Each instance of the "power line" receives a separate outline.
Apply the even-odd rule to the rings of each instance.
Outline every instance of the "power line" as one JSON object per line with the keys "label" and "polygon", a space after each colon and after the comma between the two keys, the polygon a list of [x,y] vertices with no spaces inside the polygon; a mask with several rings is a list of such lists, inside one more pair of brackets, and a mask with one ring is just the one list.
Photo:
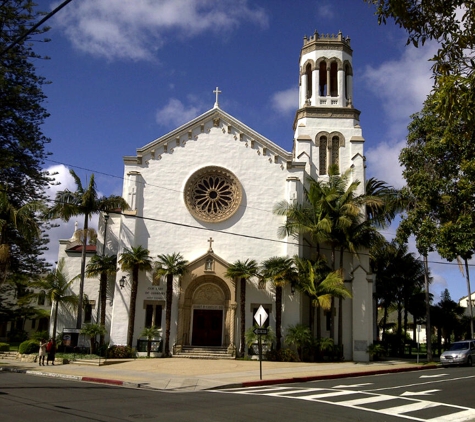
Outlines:
{"label": "power line", "polygon": [[69,3],[73,0],[66,0],[57,7],[22,35],[16,39],[8,46],[3,50],[0,52],[0,56],[2,56],[12,48],[16,45],[23,41],[24,39],[38,28]]}

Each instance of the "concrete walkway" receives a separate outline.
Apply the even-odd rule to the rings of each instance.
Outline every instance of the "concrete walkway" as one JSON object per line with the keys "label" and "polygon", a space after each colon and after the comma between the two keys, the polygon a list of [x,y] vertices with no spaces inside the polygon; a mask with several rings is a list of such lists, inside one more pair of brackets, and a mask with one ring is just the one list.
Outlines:
{"label": "concrete walkway", "polygon": [[0,359],[0,370],[5,371],[22,372],[39,376],[44,376],[90,382],[94,382],[131,387],[171,391],[194,391],[215,388],[260,385],[266,385],[324,379],[351,377],[396,372],[434,369],[439,366],[432,364],[418,364],[407,361],[389,361],[365,363],[345,362],[319,363],[262,362],[262,380],[260,380],[259,362],[243,360],[208,360],[177,358],[165,359],[137,359],[119,363],[101,366],[88,366],[75,364],[40,366],[36,363],[28,363],[10,359]]}

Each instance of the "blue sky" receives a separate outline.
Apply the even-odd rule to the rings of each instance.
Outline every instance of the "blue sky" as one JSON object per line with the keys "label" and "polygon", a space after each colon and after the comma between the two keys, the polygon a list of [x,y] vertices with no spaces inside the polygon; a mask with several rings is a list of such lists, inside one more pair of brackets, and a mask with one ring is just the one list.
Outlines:
{"label": "blue sky", "polygon": [[[213,107],[215,99],[213,90],[218,86],[222,93],[219,100],[221,108],[287,150],[291,151],[293,135],[292,125],[298,99],[298,61],[303,37],[317,31],[324,34],[341,32],[352,39],[354,76],[354,106],[360,110],[368,168],[367,177],[375,176],[397,187],[404,185],[397,157],[404,144],[410,115],[419,110],[431,87],[430,58],[437,47],[431,44],[419,49],[406,45],[406,34],[393,24],[379,26],[371,8],[361,0],[255,0],[74,0],[50,20],[49,43],[34,45],[37,52],[50,56],[52,60],[36,62],[37,72],[53,83],[44,88],[48,99],[45,105],[51,115],[44,126],[44,134],[52,139],[49,150],[53,153],[45,168],[59,172],[57,179],[62,184],[51,188],[51,195],[67,187],[75,189],[67,168],[73,168],[85,184],[91,173],[95,174],[98,190],[104,195],[121,194],[123,167],[122,156],[135,155],[135,150]],[[455,265],[434,264],[430,265],[434,276],[432,290],[436,295],[447,286],[454,300],[466,295],[465,282]],[[74,225],[73,221],[51,231],[50,251],[45,256],[53,263],[57,256],[57,239],[71,237]],[[37,0],[40,10],[50,11],[61,2]],[[395,233],[395,227],[386,230],[385,235],[390,239]],[[435,255],[430,260],[440,262],[440,258]]]}

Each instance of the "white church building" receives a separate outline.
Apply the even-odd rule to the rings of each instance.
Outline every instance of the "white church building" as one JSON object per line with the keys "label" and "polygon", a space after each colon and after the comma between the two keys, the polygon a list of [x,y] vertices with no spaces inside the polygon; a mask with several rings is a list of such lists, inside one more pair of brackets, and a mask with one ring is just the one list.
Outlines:
{"label": "white church building", "polygon": [[[316,33],[305,39],[300,53],[299,102],[294,121],[294,143],[292,151],[287,151],[221,109],[217,88],[214,108],[144,146],[138,146],[135,155],[124,156],[123,198],[130,204],[130,210],[100,218],[97,246],[90,246],[88,257],[95,253],[121,254],[125,248],[140,246],[149,250],[151,257],[178,252],[188,261],[188,272],[180,278],[175,278],[170,344],[175,355],[185,346],[222,346],[232,350],[239,349],[240,328],[239,293],[235,280],[224,277],[228,266],[238,260],[253,259],[260,263],[271,257],[311,257],[311,248],[306,239],[278,238],[278,231],[286,219],[273,213],[274,206],[281,201],[303,201],[304,187],[309,176],[325,180],[329,166],[335,162],[343,172],[351,167],[351,179],[361,181],[359,193],[363,193],[365,176],[364,140],[359,122],[360,113],[353,105],[353,74],[351,41],[341,35],[323,35]],[[343,300],[342,318],[344,355],[346,360],[368,361],[367,347],[373,342],[374,330],[373,282],[367,254],[345,254],[345,283],[353,298]],[[139,275],[136,309],[134,346],[144,327],[152,325],[165,326],[165,300],[166,280],[153,284],[152,274],[144,272]],[[119,270],[114,280],[110,280],[107,304],[107,340],[116,345],[126,345],[131,275]],[[275,292],[271,283],[260,284],[257,279],[249,282],[246,295],[246,328],[252,327],[254,314],[261,304],[269,314],[269,323],[275,329]],[[282,319],[283,346],[287,328],[298,323],[308,325],[311,306],[306,296],[288,286],[284,287]],[[59,258],[65,257],[70,277],[79,273],[81,246],[73,240],[61,240]],[[88,298],[85,321],[97,322],[98,280],[85,278],[85,293]],[[57,331],[75,326],[74,317],[62,314]],[[330,332],[322,312],[321,324],[322,336],[329,337]],[[335,343],[338,337],[338,308],[335,312]],[[123,288],[118,282],[125,279]]]}

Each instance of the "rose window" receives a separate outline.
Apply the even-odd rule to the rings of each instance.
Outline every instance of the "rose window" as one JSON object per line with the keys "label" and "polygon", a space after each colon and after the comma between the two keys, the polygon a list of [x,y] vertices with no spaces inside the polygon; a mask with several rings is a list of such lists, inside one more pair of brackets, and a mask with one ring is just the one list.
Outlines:
{"label": "rose window", "polygon": [[240,204],[242,196],[240,183],[234,174],[224,168],[218,167],[206,167],[193,174],[186,184],[185,191],[185,202],[190,212],[197,218],[203,221],[210,222],[218,222],[226,220],[234,214],[238,208]]}

